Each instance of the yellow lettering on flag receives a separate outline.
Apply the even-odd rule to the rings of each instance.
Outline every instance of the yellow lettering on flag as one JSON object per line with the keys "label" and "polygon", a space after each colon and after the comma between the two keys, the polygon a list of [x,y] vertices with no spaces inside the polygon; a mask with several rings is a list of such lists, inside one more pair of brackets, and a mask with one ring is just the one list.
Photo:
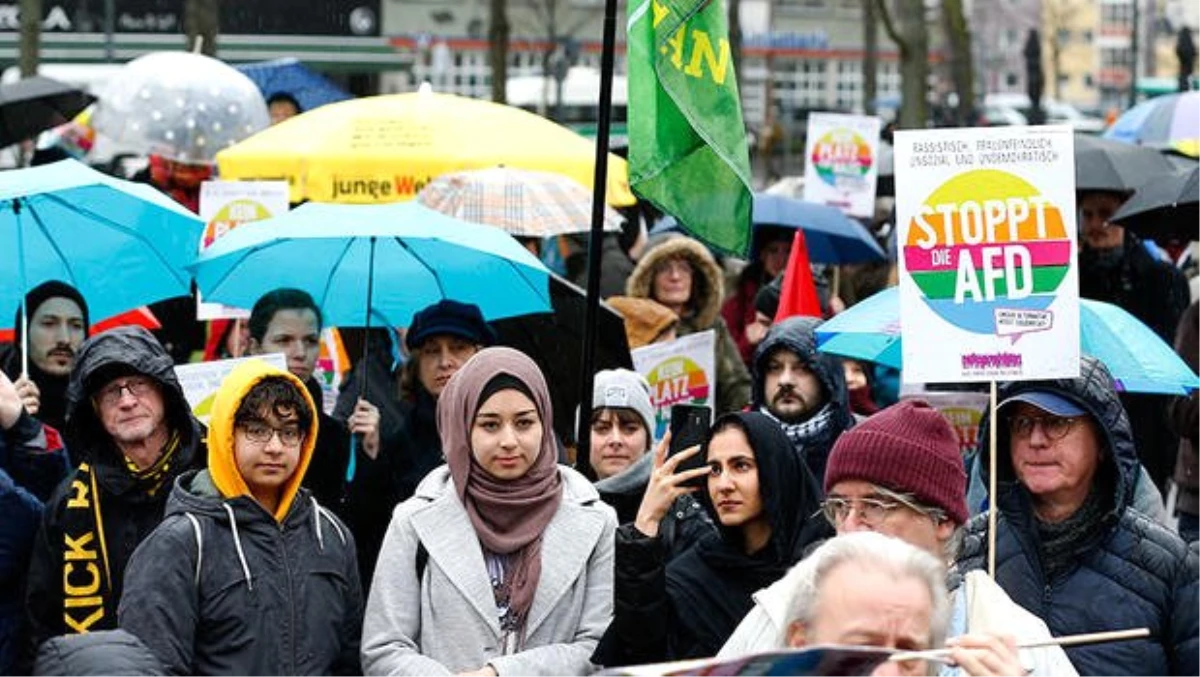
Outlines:
{"label": "yellow lettering on flag", "polygon": [[692,50],[690,64],[682,71],[687,75],[693,77],[701,77],[705,74],[701,66],[702,60],[706,63],[715,83],[722,86],[725,82],[727,70],[731,56],[731,50],[727,39],[722,38],[718,40],[719,57],[714,50],[708,33],[700,30],[692,30]]}

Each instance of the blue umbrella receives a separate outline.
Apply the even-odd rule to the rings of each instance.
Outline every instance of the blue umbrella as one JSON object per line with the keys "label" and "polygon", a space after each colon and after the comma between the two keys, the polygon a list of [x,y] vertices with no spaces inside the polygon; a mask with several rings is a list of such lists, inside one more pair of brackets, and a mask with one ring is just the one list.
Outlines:
{"label": "blue umbrella", "polygon": [[[1120,391],[1185,395],[1200,387],[1200,379],[1166,343],[1140,321],[1118,306],[1093,300],[1080,299],[1081,349],[1104,363],[1112,374]],[[898,289],[894,287],[880,292],[852,307],[821,325],[816,332],[820,350],[860,360],[876,362],[898,369],[902,367]]]}
{"label": "blue umbrella", "polygon": [[407,326],[415,312],[445,297],[478,305],[487,320],[551,310],[548,269],[506,232],[496,228],[463,222],[413,202],[370,205],[307,203],[279,217],[242,225],[215,242],[189,266],[205,299],[239,307],[251,307],[263,293],[284,286],[309,291],[331,326],[368,326],[376,320],[390,326]]}
{"label": "blue umbrella", "polygon": [[[756,193],[753,197],[752,216],[754,228],[767,227],[798,228],[804,230],[810,261],[815,263],[836,264],[858,263],[886,259],[886,254],[862,224],[833,207],[772,194]],[[675,231],[683,232],[677,221],[669,215],[661,219],[649,231],[649,235]]]}
{"label": "blue umbrella", "polygon": [[886,256],[882,249],[862,224],[835,208],[824,205],[766,193],[755,193],[753,201],[753,221],[755,228],[767,226],[803,229],[810,261],[831,264],[845,264],[884,260]]}
{"label": "blue umbrella", "polygon": [[0,172],[0,250],[6,254],[0,257],[0,327],[9,328],[27,290],[48,280],[59,280],[74,286],[86,299],[92,317],[109,317],[151,302],[190,293],[190,277],[184,267],[194,258],[203,225],[197,217],[149,185],[125,181],[102,174],[72,159],[31,168]]}
{"label": "blue umbrella", "polygon": [[284,58],[268,61],[243,64],[235,67],[252,80],[262,93],[265,100],[276,94],[286,93],[295,98],[305,112],[326,104],[351,99],[351,95],[322,75],[311,70],[295,58]]}

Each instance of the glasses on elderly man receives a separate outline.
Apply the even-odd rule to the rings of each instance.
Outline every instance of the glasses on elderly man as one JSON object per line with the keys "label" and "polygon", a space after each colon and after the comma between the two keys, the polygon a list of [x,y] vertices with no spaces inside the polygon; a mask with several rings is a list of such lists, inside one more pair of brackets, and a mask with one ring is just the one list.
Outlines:
{"label": "glasses on elderly man", "polygon": [[1035,427],[1040,426],[1043,433],[1049,440],[1056,441],[1068,435],[1075,423],[1084,417],[1064,417],[1051,415],[1041,416],[1018,415],[1009,418],[1009,429],[1014,438],[1025,439],[1031,436]]}
{"label": "glasses on elderly man", "polygon": [[124,391],[128,391],[133,398],[141,398],[154,386],[151,379],[144,377],[131,377],[123,381],[110,384],[99,391],[95,397],[96,401],[103,406],[110,407],[115,405],[120,401]]}
{"label": "glasses on elderly man", "polygon": [[887,492],[878,498],[872,497],[851,498],[832,496],[822,502],[821,511],[825,517],[835,528],[849,518],[852,510],[856,510],[860,521],[867,526],[874,527],[886,520],[892,512],[901,507],[907,508],[919,514],[926,515],[939,522],[945,516],[938,510],[921,506],[907,496],[892,492]]}

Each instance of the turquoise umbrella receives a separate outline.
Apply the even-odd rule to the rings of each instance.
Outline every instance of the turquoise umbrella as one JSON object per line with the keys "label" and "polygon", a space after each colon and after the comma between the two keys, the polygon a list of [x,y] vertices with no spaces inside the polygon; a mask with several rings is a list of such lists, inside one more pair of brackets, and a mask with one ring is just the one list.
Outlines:
{"label": "turquoise umbrella", "polygon": [[[1140,321],[1118,306],[1082,298],[1080,305],[1081,349],[1104,363],[1112,374],[1120,391],[1185,395],[1200,387],[1200,379],[1166,343]],[[819,350],[855,359],[880,363],[898,369],[902,368],[898,289],[893,287],[876,294],[822,324],[816,331]]]}
{"label": "turquoise umbrella", "polygon": [[217,240],[189,266],[205,299],[247,309],[265,292],[281,287],[299,288],[311,294],[323,313],[327,324],[338,326],[369,326],[374,323],[397,327],[408,326],[415,312],[444,298],[476,304],[488,320],[551,310],[548,269],[508,233],[493,227],[460,221],[412,202],[371,205],[307,203],[279,217],[242,225]]}
{"label": "turquoise umbrella", "polygon": [[0,253],[0,280],[0,328],[10,328],[27,289],[49,280],[61,280],[77,288],[88,303],[91,317],[108,317],[156,301],[190,293],[190,277],[184,267],[194,258],[203,224],[196,216],[150,186],[112,178],[71,159],[52,164],[0,172]]}

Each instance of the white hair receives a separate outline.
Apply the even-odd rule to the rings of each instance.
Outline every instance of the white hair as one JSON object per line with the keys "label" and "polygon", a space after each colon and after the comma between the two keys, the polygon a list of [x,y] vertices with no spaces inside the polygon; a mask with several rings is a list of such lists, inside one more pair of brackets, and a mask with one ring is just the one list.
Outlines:
{"label": "white hair", "polygon": [[932,612],[930,622],[931,647],[940,647],[944,642],[950,617],[950,604],[945,582],[945,567],[933,555],[902,540],[874,532],[855,532],[830,539],[796,565],[793,571],[796,588],[789,613],[789,625],[796,620],[810,626],[814,620],[820,590],[830,572],[841,565],[850,563],[867,570],[881,572],[897,578],[915,579],[928,588],[932,601]]}

